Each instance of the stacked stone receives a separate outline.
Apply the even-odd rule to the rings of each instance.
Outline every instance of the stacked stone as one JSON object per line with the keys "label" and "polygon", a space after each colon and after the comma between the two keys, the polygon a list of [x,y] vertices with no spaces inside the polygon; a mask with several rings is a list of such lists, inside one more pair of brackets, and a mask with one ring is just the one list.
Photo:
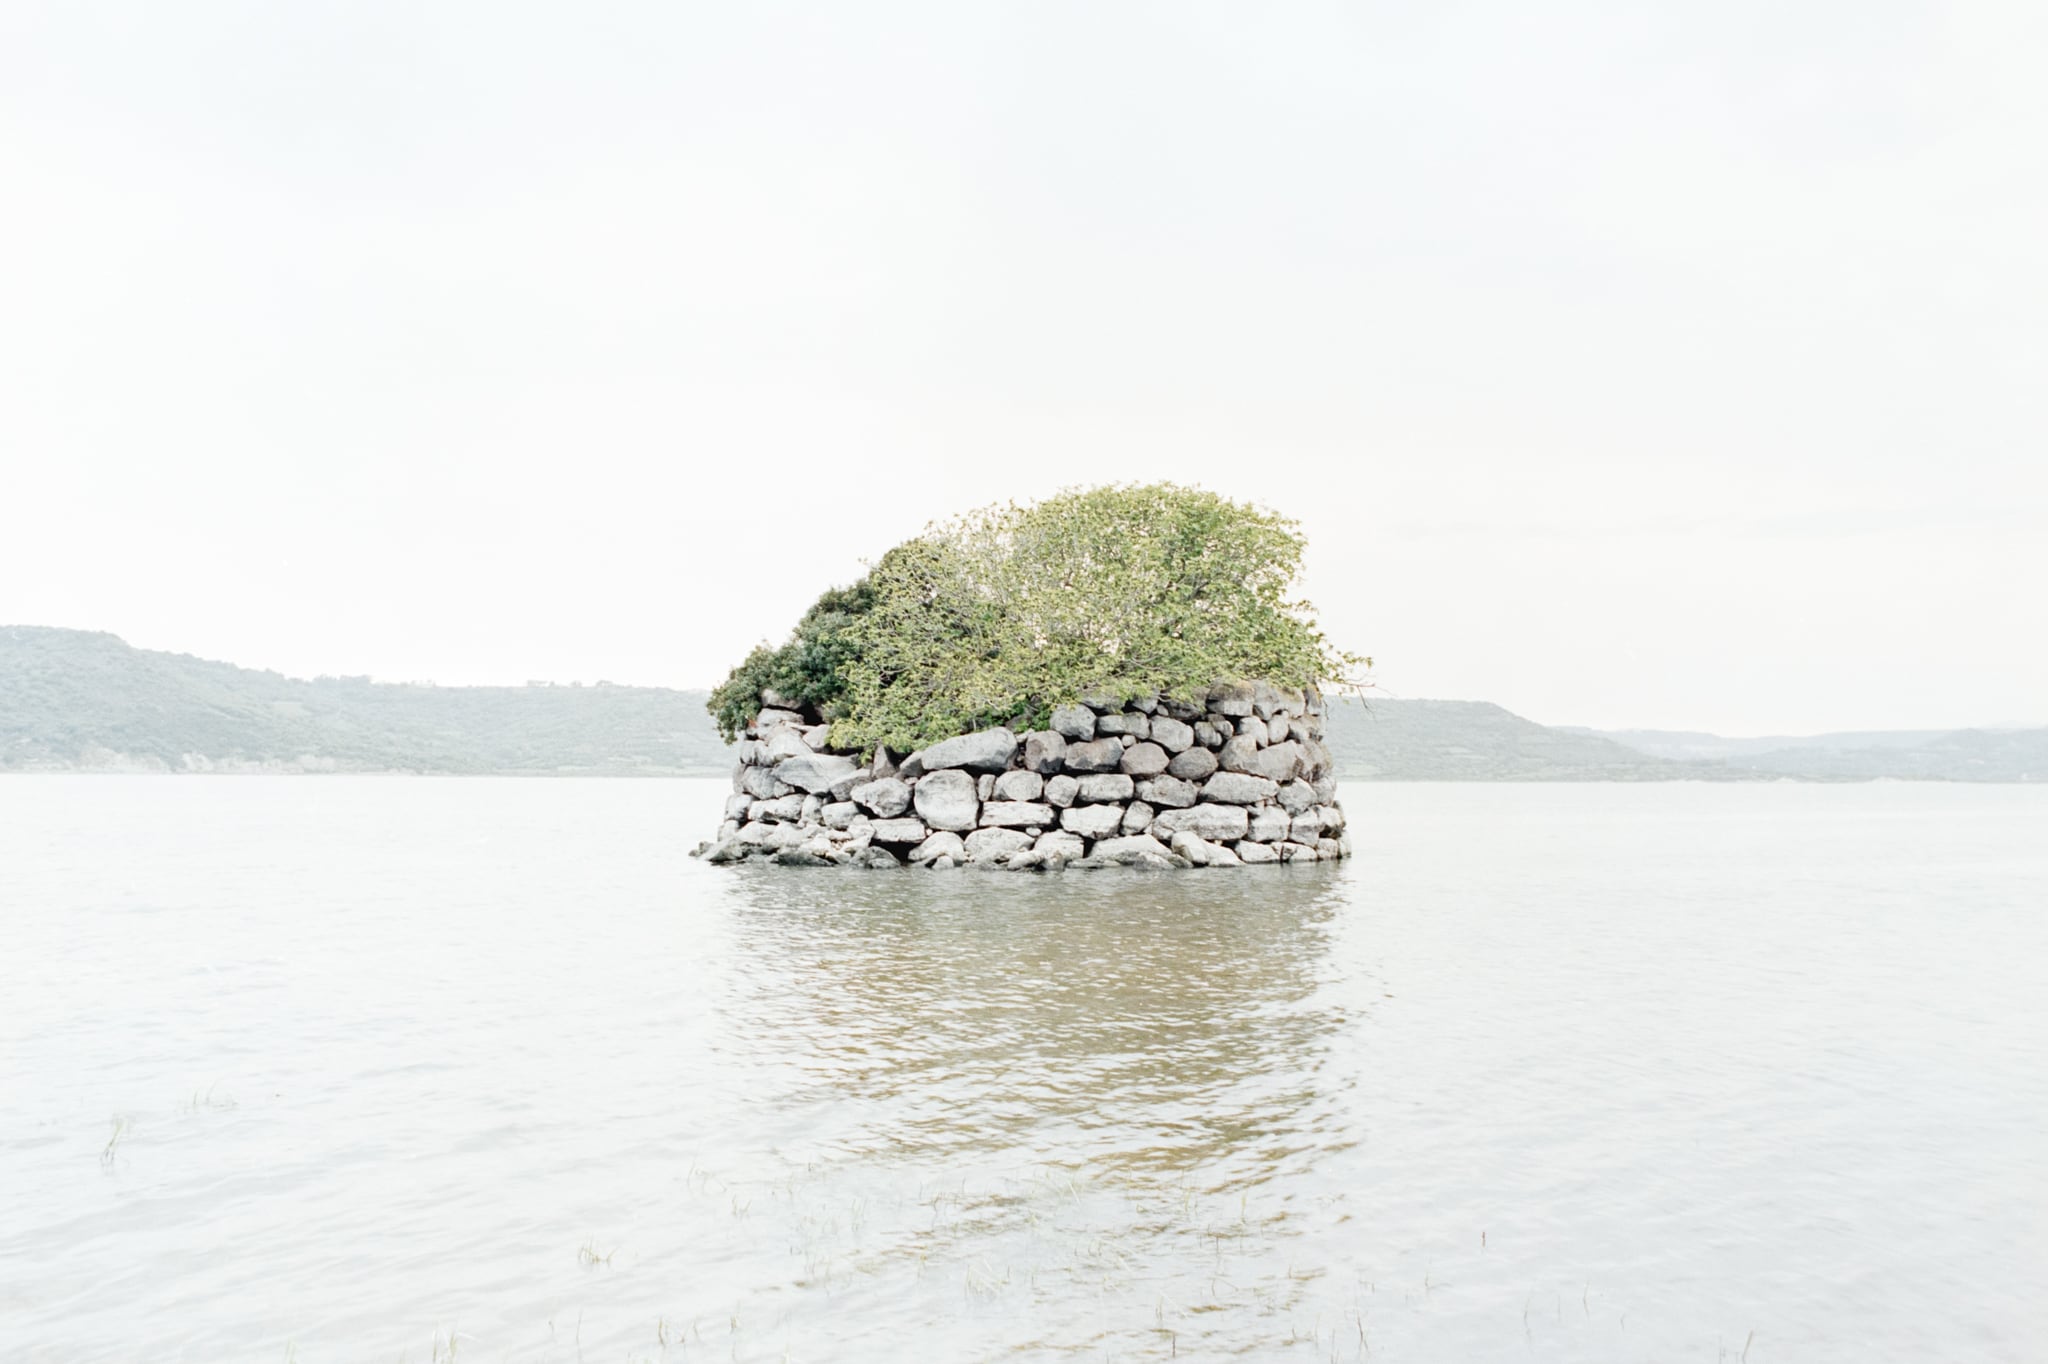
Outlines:
{"label": "stacked stone", "polygon": [[1004,726],[940,741],[899,760],[882,747],[866,763],[826,745],[827,727],[781,705],[765,704],[740,747],[734,787],[717,840],[697,850],[713,863],[764,857],[785,865],[978,867],[1036,871],[1109,866],[1216,867],[1339,859],[1350,852],[1330,754],[1323,743],[1323,698],[1316,692],[1249,683],[1214,687],[1201,704],[1155,697],[1092,696],[1053,711],[1047,730],[1022,732]]}

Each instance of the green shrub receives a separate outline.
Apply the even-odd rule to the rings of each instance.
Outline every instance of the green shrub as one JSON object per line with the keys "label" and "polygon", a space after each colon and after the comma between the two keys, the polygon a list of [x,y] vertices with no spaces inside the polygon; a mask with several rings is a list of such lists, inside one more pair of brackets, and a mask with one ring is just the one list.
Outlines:
{"label": "green shrub", "polygon": [[771,689],[795,706],[816,708],[826,719],[838,716],[845,687],[844,668],[853,659],[855,647],[848,627],[873,607],[876,592],[869,577],[848,587],[827,590],[799,621],[789,641],[778,649],[758,645],[711,694],[706,704],[728,744],[738,738],[761,708],[761,691]]}
{"label": "green shrub", "polygon": [[1196,699],[1216,680],[1263,679],[1284,685],[1345,685],[1369,660],[1334,649],[1315,626],[1310,604],[1290,597],[1305,545],[1291,520],[1205,492],[1155,483],[1066,492],[1038,504],[993,506],[936,527],[887,553],[857,588],[859,609],[819,602],[782,650],[757,649],[711,698],[722,732],[733,738],[753,715],[762,686],[819,708],[833,723],[833,745],[861,749],[880,741],[906,750],[960,732],[1007,721],[1041,725],[1053,706],[1102,688],[1130,697],[1146,690]]}

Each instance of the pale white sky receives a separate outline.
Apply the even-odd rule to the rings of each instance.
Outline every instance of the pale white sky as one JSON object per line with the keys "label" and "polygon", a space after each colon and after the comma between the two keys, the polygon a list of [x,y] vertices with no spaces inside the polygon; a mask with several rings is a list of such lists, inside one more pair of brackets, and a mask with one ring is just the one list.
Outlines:
{"label": "pale white sky", "polygon": [[1171,477],[1298,516],[1312,540],[1311,593],[1337,638],[1375,656],[1393,694],[1493,699],[1542,722],[1766,732],[2048,721],[2048,80],[2048,9],[2034,3],[1628,3],[835,5],[183,4],[10,0],[0,30],[0,621],[111,629],[135,643],[280,669],[475,682],[557,677],[705,686],[829,585],[936,516],[1064,485]]}

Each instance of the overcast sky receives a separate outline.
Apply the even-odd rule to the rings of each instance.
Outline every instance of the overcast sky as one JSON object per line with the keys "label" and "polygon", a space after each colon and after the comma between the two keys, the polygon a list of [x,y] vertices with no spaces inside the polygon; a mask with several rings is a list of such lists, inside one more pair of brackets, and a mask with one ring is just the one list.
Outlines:
{"label": "overcast sky", "polygon": [[2035,3],[1614,3],[893,5],[117,4],[8,0],[0,32],[0,621],[109,629],[135,643],[286,671],[482,683],[558,677],[705,686],[817,594],[938,516],[1076,484],[1173,478],[1296,516],[1311,539],[1310,593],[1338,641],[1374,655],[1391,695],[1492,699],[1544,722],[1774,732],[2048,721],[2048,8]]}

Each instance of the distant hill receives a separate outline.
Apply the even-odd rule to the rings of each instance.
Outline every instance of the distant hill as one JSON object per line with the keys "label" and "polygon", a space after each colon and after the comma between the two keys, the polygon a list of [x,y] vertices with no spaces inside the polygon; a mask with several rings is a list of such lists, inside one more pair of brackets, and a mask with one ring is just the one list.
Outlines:
{"label": "distant hill", "polygon": [[[367,678],[296,679],[178,654],[136,649],[110,634],[20,626],[0,628],[0,771],[313,772],[412,772],[446,774],[725,776],[733,761],[704,708],[706,692],[619,686],[444,687],[370,682]],[[2004,782],[2048,780],[2048,729],[1958,731],[1747,740],[1658,731],[1595,732],[1542,726],[1486,702],[1341,698],[1331,708],[1327,736],[1341,775],[1352,780],[1603,781],[1898,778]]]}
{"label": "distant hill", "polygon": [[1406,780],[1594,780],[1627,781],[1686,779],[1724,780],[1739,775],[1721,765],[1683,762],[1649,755],[1602,736],[1545,727],[1488,702],[1340,698],[1330,709],[1326,740],[1342,774],[1353,779]]}
{"label": "distant hill", "polygon": [[659,775],[726,774],[732,762],[704,710],[705,693],[634,687],[445,687],[373,683],[361,678],[301,680],[178,654],[136,649],[110,634],[35,627],[0,627],[0,770],[268,771]]}
{"label": "distant hill", "polygon": [[1725,738],[1701,733],[1634,730],[1608,732],[1603,736],[1650,756],[1714,761],[1751,774],[1830,780],[1890,779],[2009,782],[2048,782],[2048,727],[1943,731],[1850,732],[1794,737]]}

